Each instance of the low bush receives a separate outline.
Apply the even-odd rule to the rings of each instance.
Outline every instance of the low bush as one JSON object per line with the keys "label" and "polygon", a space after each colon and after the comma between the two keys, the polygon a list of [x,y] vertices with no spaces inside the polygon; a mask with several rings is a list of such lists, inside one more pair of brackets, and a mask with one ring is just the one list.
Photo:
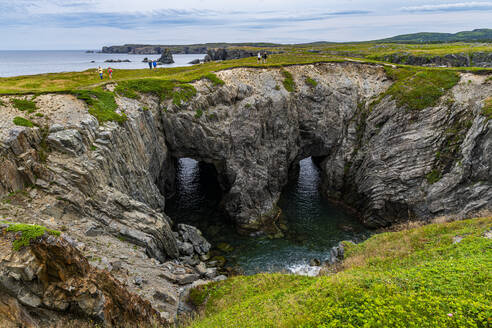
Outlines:
{"label": "low bush", "polygon": [[21,99],[17,99],[15,98],[11,100],[13,107],[21,111],[27,111],[28,113],[32,113],[36,111],[38,109],[37,108],[36,104],[32,101]]}
{"label": "low bush", "polygon": [[22,117],[16,117],[13,119],[13,123],[18,126],[22,126],[31,128],[34,127],[34,123],[29,120]]}
{"label": "low bush", "polygon": [[[484,233],[492,228],[492,217],[446,223],[432,224],[404,231],[380,233],[360,244],[345,243],[345,259],[341,266],[341,271],[330,276],[308,277],[283,274],[261,274],[250,276],[239,276],[199,287],[190,294],[191,301],[203,310],[203,315],[192,322],[189,327],[304,327],[413,327],[417,328],[452,327],[490,327],[492,320],[492,261],[492,239],[485,238]],[[462,238],[460,242],[453,241],[456,235]]]}

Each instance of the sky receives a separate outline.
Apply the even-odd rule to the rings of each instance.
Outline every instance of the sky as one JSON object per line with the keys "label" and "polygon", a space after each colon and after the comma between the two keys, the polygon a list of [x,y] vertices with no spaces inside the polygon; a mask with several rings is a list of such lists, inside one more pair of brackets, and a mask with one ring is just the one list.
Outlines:
{"label": "sky", "polygon": [[0,0],[0,50],[46,50],[99,49],[103,46],[129,43],[152,44],[183,44],[213,42],[259,42],[298,43],[318,41],[333,41],[340,42],[373,40],[401,34],[420,32],[453,32],[492,27],[492,1],[412,0],[403,1],[399,0],[364,1],[360,0],[247,0],[239,1],[197,0]]}

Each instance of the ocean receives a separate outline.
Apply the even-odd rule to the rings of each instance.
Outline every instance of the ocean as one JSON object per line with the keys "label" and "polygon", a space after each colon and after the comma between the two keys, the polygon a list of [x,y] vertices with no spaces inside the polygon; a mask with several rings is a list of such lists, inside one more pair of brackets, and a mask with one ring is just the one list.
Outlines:
{"label": "ocean", "polygon": [[[160,55],[111,54],[95,53],[87,53],[84,51],[0,51],[0,77],[6,77],[47,73],[81,71],[100,66],[104,68],[111,67],[117,69],[131,69],[148,68],[148,64],[141,61],[146,57],[150,59],[158,59]],[[175,63],[158,67],[169,67],[188,66],[190,61],[197,59],[203,59],[206,54],[178,54],[173,56]],[[132,62],[118,63],[104,63],[107,59],[122,60],[129,60]]]}

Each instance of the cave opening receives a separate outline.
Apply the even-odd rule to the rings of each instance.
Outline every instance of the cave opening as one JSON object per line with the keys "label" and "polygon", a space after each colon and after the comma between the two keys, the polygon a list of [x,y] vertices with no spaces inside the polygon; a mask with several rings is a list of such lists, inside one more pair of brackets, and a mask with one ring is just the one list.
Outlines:
{"label": "cave opening", "polygon": [[210,227],[216,224],[221,226],[226,225],[232,225],[228,217],[221,209],[220,203],[224,192],[220,183],[219,175],[214,165],[212,164],[186,157],[175,160],[175,175],[172,193],[168,191],[168,196],[166,203],[165,211],[173,220],[174,225],[182,223],[192,225],[197,227],[208,236],[210,233]]}
{"label": "cave opening", "polygon": [[314,274],[318,268],[310,267],[309,262],[314,259],[322,261],[328,260],[330,248],[342,240],[358,240],[368,237],[368,232],[355,217],[335,206],[322,196],[320,190],[321,177],[319,163],[324,159],[308,157],[294,163],[288,184],[284,187],[278,205],[283,211],[278,225],[282,228],[282,233],[276,236],[247,237],[238,234],[233,223],[221,209],[221,202],[224,191],[214,165],[187,158],[177,159],[175,191],[173,197],[167,199],[166,212],[173,220],[174,224],[184,223],[198,227],[213,246],[211,257],[225,259],[227,269],[247,274],[269,271],[288,271],[306,274]]}

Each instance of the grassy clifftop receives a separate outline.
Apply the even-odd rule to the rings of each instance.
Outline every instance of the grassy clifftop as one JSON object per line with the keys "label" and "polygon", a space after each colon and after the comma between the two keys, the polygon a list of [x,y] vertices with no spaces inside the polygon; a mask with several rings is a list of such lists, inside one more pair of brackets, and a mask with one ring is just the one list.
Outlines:
{"label": "grassy clifftop", "polygon": [[265,274],[236,277],[223,282],[210,284],[192,292],[192,300],[201,306],[203,313],[199,319],[191,323],[190,327],[416,327],[490,327],[492,323],[492,243],[491,235],[492,217],[487,217],[449,223],[439,223],[403,231],[378,234],[359,245],[348,244],[346,248],[346,258],[339,272],[333,275],[313,278],[279,274]]}

